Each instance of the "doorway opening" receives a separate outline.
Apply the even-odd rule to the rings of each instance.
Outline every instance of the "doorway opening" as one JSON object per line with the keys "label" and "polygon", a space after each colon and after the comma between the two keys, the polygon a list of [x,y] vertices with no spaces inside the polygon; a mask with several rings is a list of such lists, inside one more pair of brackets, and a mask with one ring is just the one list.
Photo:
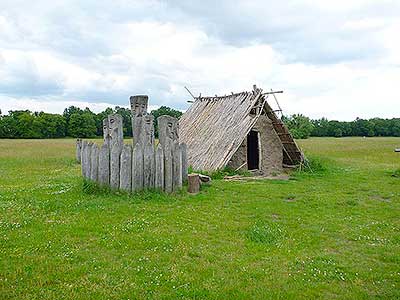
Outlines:
{"label": "doorway opening", "polygon": [[259,169],[259,147],[258,132],[251,130],[248,135],[247,138],[247,162],[248,170],[252,170]]}

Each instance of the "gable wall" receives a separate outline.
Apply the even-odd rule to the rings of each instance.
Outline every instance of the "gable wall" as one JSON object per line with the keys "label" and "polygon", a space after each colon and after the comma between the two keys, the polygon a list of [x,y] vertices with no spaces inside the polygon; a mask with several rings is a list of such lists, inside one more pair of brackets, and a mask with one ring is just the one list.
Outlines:
{"label": "gable wall", "polygon": [[[282,172],[283,152],[282,144],[272,125],[272,121],[265,115],[261,115],[252,129],[259,132],[260,156],[260,170],[264,175],[269,175],[275,172],[278,173]],[[247,161],[247,138],[245,138],[242,144],[227,165],[230,168],[237,169]],[[247,170],[247,164],[241,169]]]}

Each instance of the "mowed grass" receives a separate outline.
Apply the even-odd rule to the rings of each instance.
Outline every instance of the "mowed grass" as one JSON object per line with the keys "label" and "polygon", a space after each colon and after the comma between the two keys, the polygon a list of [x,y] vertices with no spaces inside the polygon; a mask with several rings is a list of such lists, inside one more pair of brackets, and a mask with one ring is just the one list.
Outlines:
{"label": "mowed grass", "polygon": [[400,178],[391,176],[400,166],[400,154],[392,151],[400,145],[400,138],[314,138],[298,142],[309,156],[320,161],[323,168],[297,175],[290,181],[272,181],[228,182],[217,180],[195,197],[180,193],[170,196],[148,193],[134,196],[107,193],[89,194],[83,192],[79,166],[74,162],[75,140],[0,140],[0,299],[302,299],[392,299],[400,297]]}

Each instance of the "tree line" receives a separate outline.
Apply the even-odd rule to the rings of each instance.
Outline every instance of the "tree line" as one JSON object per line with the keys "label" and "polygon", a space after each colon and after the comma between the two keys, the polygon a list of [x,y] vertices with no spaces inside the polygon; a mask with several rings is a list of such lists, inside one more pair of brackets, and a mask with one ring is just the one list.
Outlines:
{"label": "tree line", "polygon": [[[108,115],[114,113],[120,114],[123,118],[123,124],[124,136],[128,137],[132,137],[131,116],[131,111],[127,108],[116,106],[114,109],[108,108],[97,114],[93,112],[88,108],[82,109],[74,106],[70,106],[64,110],[63,114],[53,114],[42,112],[32,112],[28,110],[19,110],[11,111],[6,115],[2,115],[0,110],[0,138],[52,138],[75,137],[89,138],[103,135],[102,120]],[[313,120],[301,114],[295,114],[290,116],[282,116],[282,119],[288,127],[294,138],[298,139],[307,138],[311,136],[324,137],[367,136],[400,136],[400,118],[384,119],[380,118],[364,119],[358,118],[351,122],[330,120],[323,118]],[[161,107],[150,112],[154,117],[155,124],[157,119],[160,115],[169,115],[179,118],[183,113],[179,111],[162,105]],[[155,125],[155,135],[158,136],[157,127]]]}
{"label": "tree line", "polygon": [[385,119],[379,118],[363,119],[357,118],[353,121],[341,121],[329,120],[325,118],[317,119],[313,120],[301,114],[295,114],[287,117],[283,115],[282,119],[295,139],[304,139],[311,136],[322,137],[336,137],[359,136],[373,137],[374,136],[391,136],[400,137],[400,118]]}
{"label": "tree line", "polygon": [[[42,112],[32,112],[28,110],[21,110],[9,111],[8,115],[3,115],[0,110],[0,138],[52,138],[75,137],[87,138],[103,136],[103,128],[102,121],[108,115],[114,113],[120,114],[123,119],[123,124],[124,136],[128,137],[132,137],[131,113],[130,109],[117,106],[114,109],[108,108],[97,114],[93,112],[88,108],[82,109],[74,106],[70,106],[64,110],[63,114],[53,114]],[[161,107],[150,112],[154,117],[154,123],[160,115],[170,115],[179,118],[183,113],[165,106]],[[159,133],[156,131],[156,138]]]}

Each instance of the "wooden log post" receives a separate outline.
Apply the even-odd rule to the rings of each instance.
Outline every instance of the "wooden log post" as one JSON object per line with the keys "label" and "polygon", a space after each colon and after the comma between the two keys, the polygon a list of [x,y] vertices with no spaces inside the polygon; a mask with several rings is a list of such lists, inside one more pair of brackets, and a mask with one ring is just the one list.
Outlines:
{"label": "wooden log post", "polygon": [[164,148],[164,191],[170,194],[173,190],[173,161],[172,152],[170,146],[167,144]]}
{"label": "wooden log post", "polygon": [[155,157],[154,148],[152,144],[148,143],[147,142],[144,148],[144,164],[143,169],[144,175],[143,173],[144,187],[146,189],[154,189],[155,185]]}
{"label": "wooden log post", "polygon": [[87,146],[86,153],[86,158],[85,156],[86,164],[86,171],[84,176],[86,179],[90,179],[91,169],[91,155],[93,144],[94,146],[93,142],[89,142]]}
{"label": "wooden log post", "polygon": [[182,160],[181,153],[179,144],[178,140],[173,143],[172,153],[173,165],[173,191],[177,191],[181,189],[182,187],[182,167],[181,158]]}
{"label": "wooden log post", "polygon": [[91,155],[90,159],[91,163],[90,178],[91,181],[97,182],[98,180],[98,169],[99,151],[99,146],[98,148],[97,144],[93,144],[91,151]]}
{"label": "wooden log post", "polygon": [[124,145],[123,149],[122,150],[120,162],[120,189],[125,191],[130,192],[132,188],[132,149],[131,145]]}
{"label": "wooden log post", "polygon": [[76,159],[77,163],[81,163],[81,159],[82,145],[82,139],[79,139],[79,137],[76,141]]}
{"label": "wooden log post", "polygon": [[182,182],[185,183],[186,183],[188,179],[187,180],[188,172],[188,167],[187,150],[187,146],[185,143],[181,143],[180,146],[181,150],[182,174]]}
{"label": "wooden log post", "polygon": [[87,165],[87,149],[88,143],[85,139],[83,142],[82,140],[81,157],[81,173],[84,178],[85,178],[86,171]]}
{"label": "wooden log post", "polygon": [[116,144],[111,148],[110,161],[110,185],[111,189],[118,189],[120,184],[120,157],[122,149],[122,145],[118,144]]}
{"label": "wooden log post", "polygon": [[158,144],[157,149],[155,155],[155,188],[160,190],[164,190],[164,156],[163,149],[161,145],[162,144]]}
{"label": "wooden log post", "polygon": [[140,144],[136,144],[133,151],[132,164],[132,191],[135,192],[143,190],[143,185],[144,181],[143,176],[143,163],[144,165],[143,149],[141,145]]}
{"label": "wooden log post", "polygon": [[110,152],[108,144],[104,143],[101,147],[99,151],[98,172],[98,181],[100,185],[104,186],[108,186],[110,182]]}
{"label": "wooden log post", "polygon": [[193,173],[188,175],[188,193],[195,194],[197,194],[200,190],[200,181],[199,174],[193,174]]}

